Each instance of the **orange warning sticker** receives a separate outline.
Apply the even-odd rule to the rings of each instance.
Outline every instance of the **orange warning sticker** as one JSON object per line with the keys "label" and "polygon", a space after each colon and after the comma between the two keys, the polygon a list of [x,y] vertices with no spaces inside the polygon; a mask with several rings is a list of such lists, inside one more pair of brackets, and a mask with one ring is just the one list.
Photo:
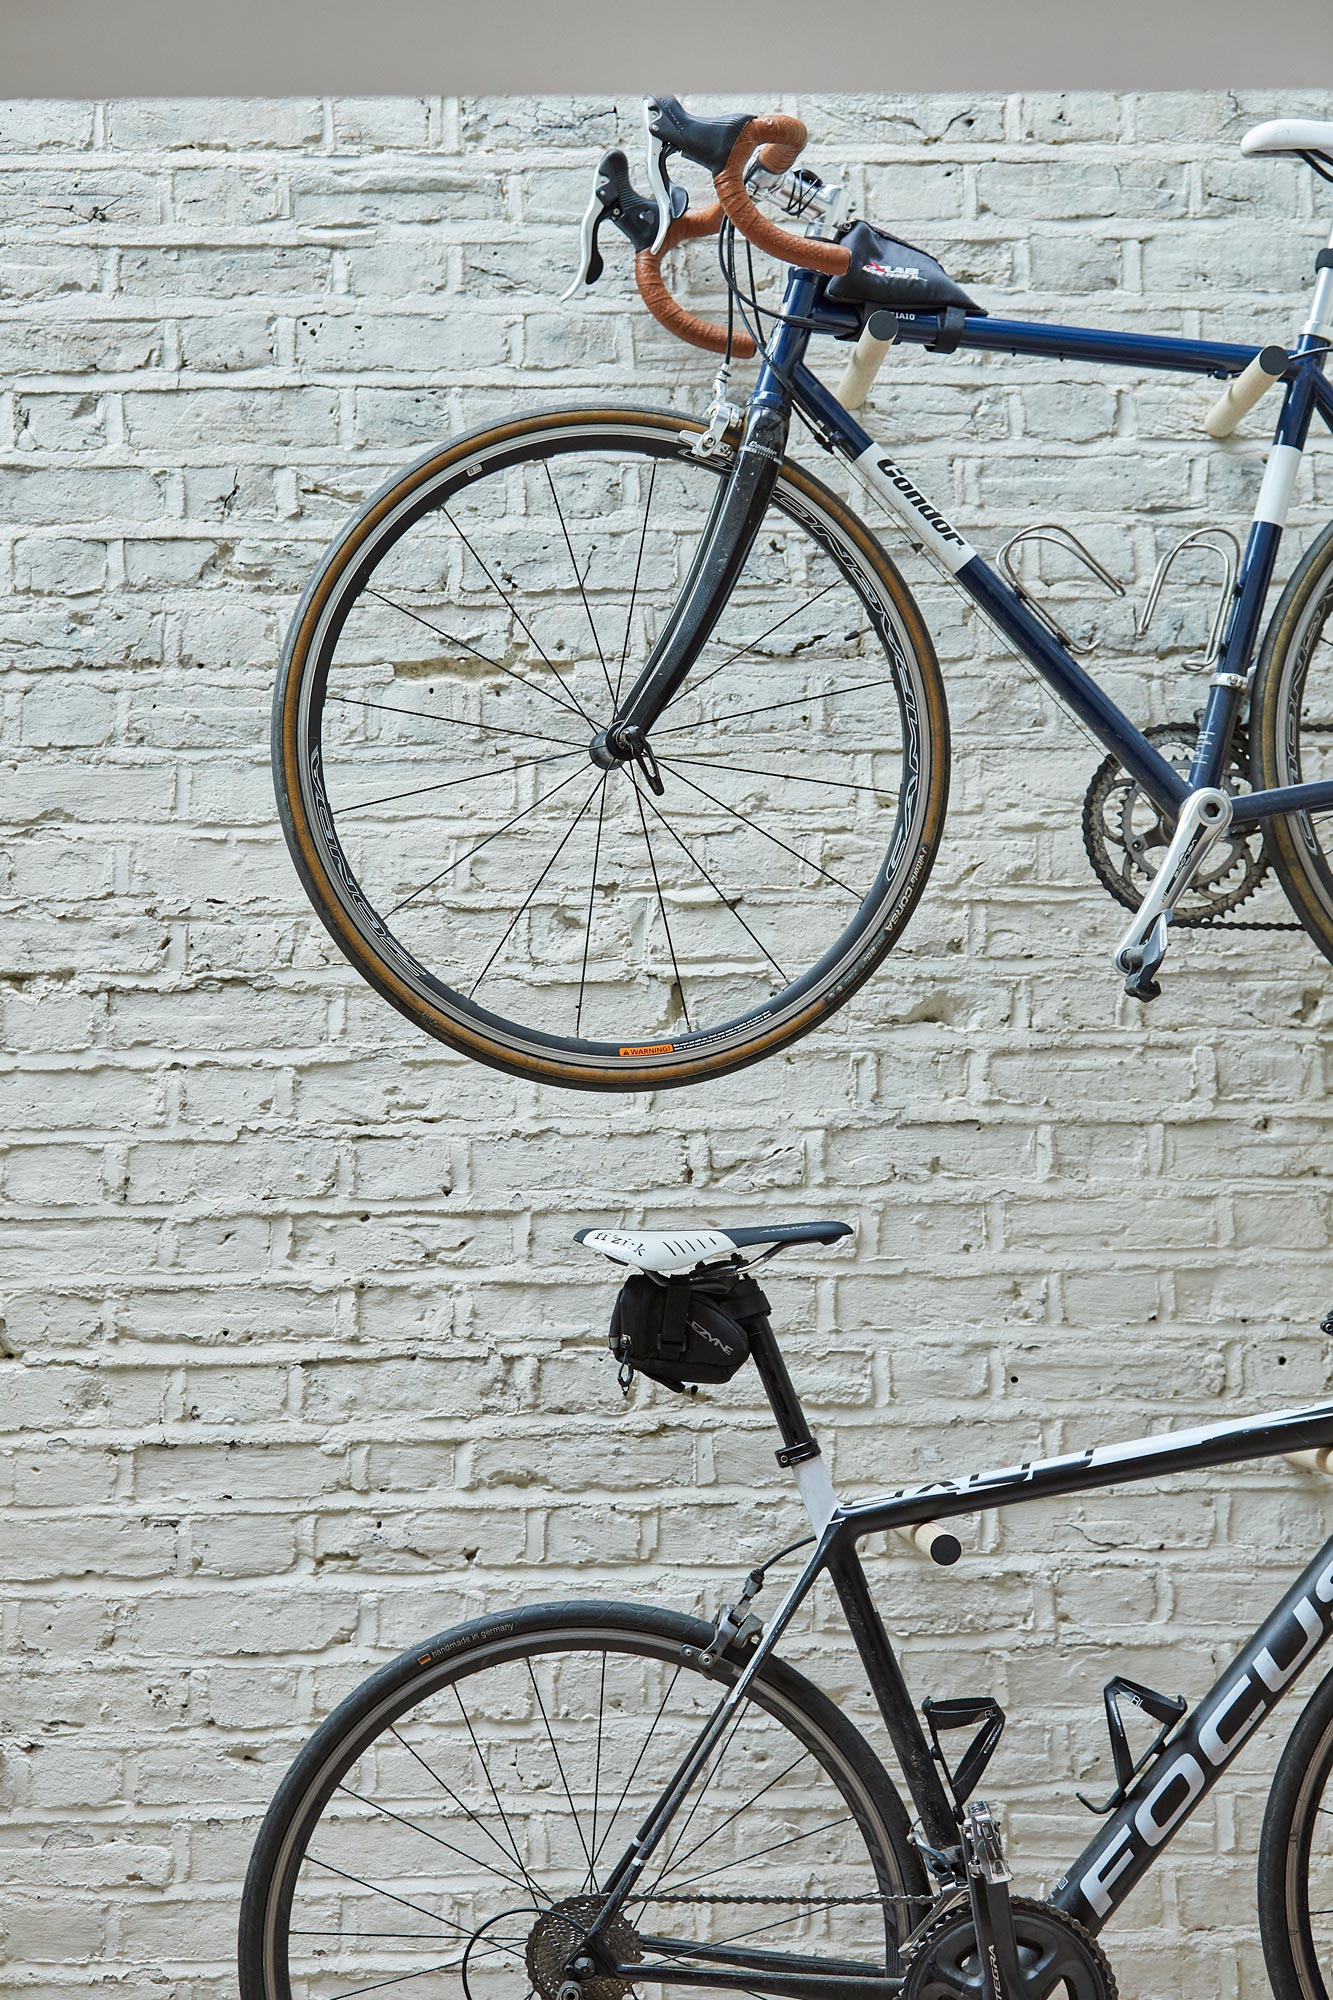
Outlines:
{"label": "orange warning sticker", "polygon": [[623,1057],[639,1057],[669,1054],[674,1052],[674,1044],[667,1043],[653,1045],[621,1047],[618,1053]]}

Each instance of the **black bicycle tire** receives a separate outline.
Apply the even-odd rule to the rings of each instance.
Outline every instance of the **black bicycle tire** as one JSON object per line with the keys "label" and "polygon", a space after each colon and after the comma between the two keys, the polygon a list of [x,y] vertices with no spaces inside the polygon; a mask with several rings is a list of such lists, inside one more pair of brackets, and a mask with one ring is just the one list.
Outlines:
{"label": "black bicycle tire", "polygon": [[830,964],[832,950],[802,977],[822,981],[807,1003],[740,1036],[720,1027],[701,1039],[612,1049],[596,1059],[568,1053],[570,1037],[541,1037],[529,1048],[510,1046],[468,1019],[423,993],[420,980],[403,964],[389,963],[350,910],[347,875],[340,885],[324,854],[330,835],[311,794],[310,754],[303,742],[302,704],[309,701],[308,679],[319,673],[318,645],[322,619],[348,571],[354,574],[368,539],[453,466],[487,448],[508,449],[521,437],[579,423],[638,428],[673,444],[703,427],[664,410],[591,408],[563,409],[478,428],[426,453],[380,488],[326,550],[291,621],[275,688],[272,743],[273,772],[280,822],[304,892],[335,943],[369,985],[427,1035],[506,1073],[580,1089],[620,1091],[676,1087],[728,1074],[788,1046],[832,1015],[873,975],[908,923],[929,878],[941,838],[948,793],[950,750],[946,698],[933,643],[911,592],[880,542],[837,495],[790,459],[780,467],[777,487],[823,518],[905,630],[921,708],[920,809],[892,881],[881,893],[882,910],[846,955]]}
{"label": "black bicycle tire", "polygon": [[1333,1674],[1331,1670],[1316,1686],[1291,1733],[1276,1770],[1263,1821],[1258,1871],[1258,1911],[1265,1961],[1275,2000],[1328,2000],[1329,1988],[1314,1959],[1314,1946],[1309,1931],[1306,1885],[1310,1844],[1318,1800],[1333,1764]]}
{"label": "black bicycle tire", "polygon": [[[1308,662],[1303,664],[1298,651],[1307,614],[1322,604],[1324,592],[1333,598],[1333,525],[1328,526],[1302,556],[1280,599],[1264,635],[1251,700],[1250,746],[1252,785],[1258,791],[1293,783],[1291,734],[1294,704],[1298,706]],[[1288,815],[1265,821],[1265,844],[1276,876],[1302,928],[1325,957],[1333,960],[1333,869],[1309,833],[1303,832],[1301,815]],[[1325,608],[1333,615],[1333,600]],[[1314,631],[1317,621],[1305,628]]]}
{"label": "black bicycle tire", "polygon": [[[624,1603],[583,1600],[532,1605],[511,1613],[490,1614],[448,1630],[406,1650],[358,1686],[321,1724],[301,1749],[276,1790],[252,1850],[241,1901],[238,1941],[239,2000],[290,2000],[290,1995],[271,1983],[273,1901],[289,1893],[283,1875],[302,1830],[314,1824],[331,1787],[327,1773],[384,1724],[447,1681],[453,1671],[489,1642],[589,1630],[655,1639],[671,1647],[694,1649],[689,1665],[724,1684],[741,1669],[730,1660],[707,1666],[697,1657],[713,1638],[713,1628],[687,1614]],[[846,1775],[886,1849],[902,1893],[928,1901],[926,1879],[905,1806],[872,1746],[824,1693],[793,1668],[775,1658],[765,1663],[755,1687],[803,1717],[845,1766]],[[839,1785],[865,1837],[866,1826],[849,1793]]]}

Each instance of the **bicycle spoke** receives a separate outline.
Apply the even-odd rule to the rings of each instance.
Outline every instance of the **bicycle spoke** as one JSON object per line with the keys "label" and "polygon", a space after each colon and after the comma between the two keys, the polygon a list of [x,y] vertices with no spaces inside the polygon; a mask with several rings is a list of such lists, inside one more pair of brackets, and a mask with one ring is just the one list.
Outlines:
{"label": "bicycle spoke", "polygon": [[[805,1920],[815,1911],[830,1906],[830,1899],[816,1898],[802,1901],[799,1908],[785,1916],[777,1918],[716,1940],[716,1947],[721,1950],[782,1926]],[[818,1969],[818,1960],[812,1962],[812,1969]]]}
{"label": "bicycle spoke", "polygon": [[468,721],[428,710],[424,711],[399,705],[374,701],[367,698],[326,693],[324,701],[369,708],[381,712],[386,712],[491,734],[510,735],[532,740],[576,748],[569,739],[553,737],[545,733]]}
{"label": "bicycle spoke", "polygon": [[442,511],[449,524],[459,536],[493,588],[502,599],[510,613],[529,639],[568,697],[589,727],[595,727],[583,706],[547,654],[510,595],[490,570],[466,534],[445,507]]}
{"label": "bicycle spoke", "polygon": [[519,1853],[516,1840],[493,1780],[486,1760],[456,1685],[451,1690],[479,1761],[486,1781],[510,1845],[511,1852],[526,1885],[536,1899],[540,1893]]}
{"label": "bicycle spoke", "polygon": [[313,1855],[307,1854],[306,1859],[307,1863],[331,1873],[426,1917],[431,1921],[466,1938],[472,1935],[465,1928],[413,1901]]}
{"label": "bicycle spoke", "polygon": [[792,697],[746,710],[736,711],[724,711],[712,717],[703,717],[654,732],[658,737],[701,727],[707,724],[731,723],[788,707],[808,705],[817,701],[829,701],[846,695],[868,692],[879,688],[897,685],[897,676],[889,676],[881,680]]}
{"label": "bicycle spoke", "polygon": [[640,577],[649,519],[653,502],[657,465],[657,460],[651,462],[648,493],[646,498],[643,523],[641,531],[621,653],[613,698],[613,707],[618,708],[631,634],[633,615],[639,587]]}
{"label": "bicycle spoke", "polygon": [[[402,1735],[395,1724],[389,1724],[389,1732],[429,1775],[431,1779],[492,1844],[507,1862],[512,1856],[499,1839],[453,1790],[428,1761]],[[545,1894],[528,1878],[523,1885],[538,1894]]]}
{"label": "bicycle spoke", "polygon": [[[608,695],[614,703],[615,697],[609,672],[587,598],[584,579],[587,572],[580,574],[568,530],[563,509],[557,495],[548,460],[542,459],[543,469],[560,524],[561,530],[589,627],[606,683]],[[591,568],[591,556],[587,567]]]}
{"label": "bicycle spoke", "polygon": [[[580,973],[579,995],[576,1012],[575,1036],[579,1036],[584,1003],[594,901],[604,821],[607,792],[604,782],[601,790],[592,871],[589,890]],[[600,1751],[600,1716],[599,1712],[599,1755]],[[603,1655],[603,1674],[605,1660]]]}
{"label": "bicycle spoke", "polygon": [[375,806],[454,787],[471,782],[482,782],[500,776],[508,776],[517,771],[534,768],[586,754],[581,748],[535,758],[522,760],[513,764],[472,771],[459,777],[361,801],[341,809],[344,814],[363,811]]}
{"label": "bicycle spoke", "polygon": [[332,2000],[356,2000],[356,1996],[379,1990],[438,1972],[451,1970],[462,1963],[462,1957],[450,1961],[438,1963],[412,1971],[391,1976],[350,1989],[344,1989],[338,1994],[332,1996]]}
{"label": "bicycle spoke", "polygon": [[375,599],[420,624],[452,645],[457,646],[495,671],[502,673],[529,691],[538,692],[566,711],[578,715],[591,726],[591,722],[576,701],[572,709],[569,703],[563,702],[548,689],[529,681],[509,667],[485,654],[465,640],[459,639],[409,607],[401,604],[368,585],[364,595]]}
{"label": "bicycle spoke", "polygon": [[[786,1768],[740,1805],[682,1856],[676,1866],[683,1867],[707,1844],[736,1819],[743,1812],[748,1810],[771,1789],[792,1773],[810,1754],[809,1749],[803,1749],[799,1756]],[[665,1864],[663,1874],[658,1877],[655,1887],[660,1888],[665,1877]]]}
{"label": "bicycle spoke", "polygon": [[728,909],[758,948],[768,963],[774,968],[784,985],[790,984],[789,977],[731,900],[724,893],[702,862],[695,856],[682,837],[659,810],[652,798],[647,798],[646,803],[687,856],[693,865],[713,889],[723,906]]}
{"label": "bicycle spoke", "polygon": [[468,998],[473,997],[487,973],[496,961],[570,838],[582,820],[593,800],[605,787],[608,774],[603,772],[531,887],[500,941],[468,990]]}
{"label": "bicycle spoke", "polygon": [[594,1863],[598,1860],[639,1769],[680,1676],[681,1668],[677,1666],[641,1747],[620,1794],[602,1837],[602,1841],[593,1854]]}
{"label": "bicycle spoke", "polygon": [[832,1830],[845,1822],[837,1820],[772,1843],[754,1852],[718,1863],[708,1869],[701,1871],[677,1884],[675,1893],[679,1893],[689,1886],[713,1876],[728,1868],[739,1868],[764,1856]]}
{"label": "bicycle spoke", "polygon": [[[606,1652],[601,1653],[601,1664],[597,1716],[597,1730],[592,1797],[592,1820],[589,1841],[594,1857],[598,1850],[597,1837],[597,1822],[599,1801],[605,1695],[606,1663]],[[585,1889],[596,1886],[591,1864],[584,1885]]]}
{"label": "bicycle spoke", "polygon": [[406,907],[499,836],[521,821],[572,783],[579,773],[575,771],[527,807],[487,835],[464,854],[459,856],[386,913],[387,917],[392,917]]}
{"label": "bicycle spoke", "polygon": [[342,1782],[337,1789],[380,1814],[440,1845],[456,1856],[497,1876],[509,1886],[521,1889],[531,1886],[512,1875],[502,1871],[489,1862],[469,1854],[444,1838],[376,1801],[357,1792]]}
{"label": "bicycle spoke", "polygon": [[683,1824],[678,1829],[654,1879],[651,1889],[642,1893],[638,1900],[645,1905],[666,1879],[673,1861],[708,1790],[719,1770],[745,1716],[745,1708],[741,1706],[715,1750],[710,1767],[697,1790],[692,1804]]}
{"label": "bicycle spoke", "polygon": [[776,631],[816,603],[835,587],[837,578],[824,586],[805,602],[779,618],[763,632],[735,650],[717,666],[683,689],[683,693],[696,694],[704,685],[742,657],[752,652]]}
{"label": "bicycle spoke", "polygon": [[594,1864],[575,1806],[562,1761],[550,1725],[545,1706],[530,1660],[525,1660],[529,1678],[546,1731],[552,1754],[569,1807],[577,1834],[590,1870]]}
{"label": "bicycle spoke", "polygon": [[657,902],[666,936],[673,969],[675,988],[688,1031],[691,1026],[673,940],[643,807],[643,798],[636,774],[631,769],[630,774],[637,804],[655,888]]}
{"label": "bicycle spoke", "polygon": [[[425,1942],[438,1942],[418,1932],[394,1931],[357,1931],[351,1934],[339,1927],[291,1927],[288,1931],[288,1936],[337,1936],[354,1943],[374,1938],[383,1939],[394,1938]],[[516,1947],[502,1944],[492,1948],[512,1949]]]}
{"label": "bicycle spoke", "polygon": [[[742,823],[791,855],[805,866],[832,882],[859,902],[863,899],[859,893],[831,872],[802,854],[751,818],[709,792],[682,773],[677,772],[685,784]],[[669,771],[676,770],[676,766],[664,759],[658,761]]]}
{"label": "bicycle spoke", "polygon": [[877,786],[854,782],[813,776],[796,772],[774,772],[737,764],[730,759],[708,758],[674,755],[672,762],[677,765],[703,766],[773,779],[784,785],[794,782],[823,785],[850,791],[868,792],[878,797],[896,798],[898,794],[888,792]]}

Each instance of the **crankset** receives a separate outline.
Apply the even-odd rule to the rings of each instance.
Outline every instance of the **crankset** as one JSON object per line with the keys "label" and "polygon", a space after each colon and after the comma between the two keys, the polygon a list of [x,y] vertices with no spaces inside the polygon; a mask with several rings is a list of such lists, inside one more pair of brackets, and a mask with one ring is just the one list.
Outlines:
{"label": "crankset", "polygon": [[[1044,1903],[1017,1897],[1010,1902],[1019,1969],[1019,1986],[1013,2000],[1043,2000],[1058,1994],[1065,2000],[1119,2000],[1113,1969],[1090,1933],[1075,1921]],[[973,1916],[964,1904],[922,1931],[910,1955],[901,2000],[979,2000],[986,1990]],[[1012,2000],[1007,1986],[1004,2000]]]}
{"label": "crankset", "polygon": [[[1113,755],[1098,768],[1085,795],[1082,819],[1084,846],[1095,875],[1114,899],[1131,910],[1140,908],[1165,857],[1173,833],[1172,824]],[[1253,896],[1269,871],[1261,831],[1229,828],[1208,854],[1189,887],[1172,908],[1172,926],[1195,927],[1217,923]],[[1188,772],[1198,736],[1194,726],[1173,723],[1153,726],[1145,732],[1148,741],[1176,768]],[[1249,788],[1244,732],[1237,731],[1222,782],[1233,795]]]}

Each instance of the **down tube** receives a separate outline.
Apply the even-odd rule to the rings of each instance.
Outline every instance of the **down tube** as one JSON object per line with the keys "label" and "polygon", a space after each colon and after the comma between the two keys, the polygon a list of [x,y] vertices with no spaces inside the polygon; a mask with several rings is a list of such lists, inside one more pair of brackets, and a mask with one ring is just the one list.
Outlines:
{"label": "down tube", "polygon": [[908,530],[978,603],[981,610],[1109,752],[1113,753],[1152,800],[1174,818],[1188,794],[1185,780],[1141,733],[1012,588],[1002,580],[805,366],[795,369],[794,384],[799,404],[835,438],[862,483],[877,492]]}
{"label": "down tube", "polygon": [[1195,1709],[1158,1759],[1143,1774],[1124,1801],[1051,1892],[1050,1903],[1094,1931],[1101,1928],[1212,1787],[1254,1728],[1265,1718],[1333,1631],[1333,1541],[1331,1537],[1266,1621]]}

